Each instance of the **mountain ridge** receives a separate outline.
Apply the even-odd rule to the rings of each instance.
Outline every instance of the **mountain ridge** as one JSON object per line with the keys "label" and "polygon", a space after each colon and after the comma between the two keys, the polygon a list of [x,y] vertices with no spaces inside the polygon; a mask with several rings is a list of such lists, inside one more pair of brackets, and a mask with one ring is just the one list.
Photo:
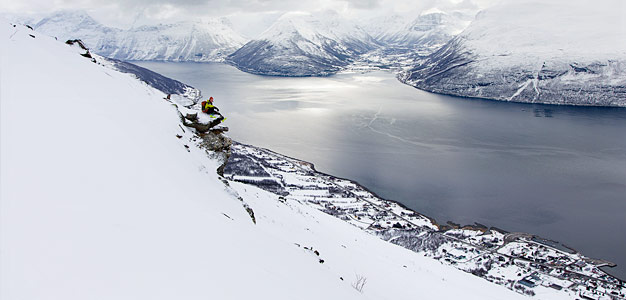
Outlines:
{"label": "mountain ridge", "polygon": [[372,37],[355,24],[342,19],[334,12],[324,12],[315,14],[288,13],[283,15],[271,26],[256,39],[251,41],[229,56],[227,61],[242,70],[247,72],[264,75],[291,76],[324,76],[334,74],[352,62],[355,58],[380,46]]}

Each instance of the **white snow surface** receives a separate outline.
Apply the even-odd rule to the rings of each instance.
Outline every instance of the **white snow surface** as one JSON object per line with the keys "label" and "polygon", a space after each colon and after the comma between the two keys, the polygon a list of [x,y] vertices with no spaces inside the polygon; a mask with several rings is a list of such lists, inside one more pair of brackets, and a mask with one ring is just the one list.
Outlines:
{"label": "white snow surface", "polygon": [[[552,60],[566,60],[579,63],[591,61],[618,59],[626,59],[626,22],[624,16],[626,9],[626,2],[619,0],[600,0],[591,2],[584,0],[554,0],[550,1],[528,0],[504,1],[477,14],[475,21],[460,35],[465,50],[480,56],[482,66],[495,69],[504,68],[509,65],[524,65],[538,63],[540,67],[542,62]],[[504,59],[494,59],[500,56]]]}
{"label": "white snow surface", "polygon": [[[192,131],[182,127],[175,106],[162,99],[165,95],[126,74],[120,73],[80,56],[74,48],[21,26],[14,26],[2,21],[0,27],[1,172],[0,183],[0,299],[358,299],[528,299],[507,289],[381,240],[339,220],[297,202],[280,203],[275,195],[236,182],[227,187],[216,175],[217,163],[194,143]],[[361,294],[351,286],[357,275],[367,277],[367,282]],[[255,211],[257,224],[252,223],[238,195]]]}

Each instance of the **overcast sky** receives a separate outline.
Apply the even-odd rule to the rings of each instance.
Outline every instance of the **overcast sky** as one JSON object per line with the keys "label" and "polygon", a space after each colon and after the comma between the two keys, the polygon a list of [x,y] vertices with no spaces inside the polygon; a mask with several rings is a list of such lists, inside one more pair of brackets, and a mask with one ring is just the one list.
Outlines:
{"label": "overcast sky", "polygon": [[482,7],[498,0],[323,0],[313,1],[291,0],[14,0],[1,0],[0,5],[0,11],[8,13],[27,14],[43,14],[58,10],[71,9],[84,10],[97,20],[105,25],[125,28],[135,25],[174,21],[193,18],[206,18],[220,16],[225,16],[229,17],[237,29],[247,35],[254,35],[265,28],[286,11],[301,11],[310,12],[329,9],[334,10],[349,18],[361,20],[380,15],[420,13],[418,12],[432,7],[453,6],[468,6],[477,5]]}

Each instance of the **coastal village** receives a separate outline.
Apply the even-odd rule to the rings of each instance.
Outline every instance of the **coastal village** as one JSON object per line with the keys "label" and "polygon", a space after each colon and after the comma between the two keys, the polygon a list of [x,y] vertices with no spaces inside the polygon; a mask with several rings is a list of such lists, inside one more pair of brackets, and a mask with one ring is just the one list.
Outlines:
{"label": "coastal village", "polygon": [[626,299],[626,286],[625,282],[604,272],[600,267],[611,267],[613,263],[589,258],[557,242],[548,240],[526,233],[511,233],[495,228],[488,228],[479,224],[464,226],[451,223],[440,225],[434,220],[392,201],[381,199],[355,182],[317,172],[312,164],[278,154],[269,150],[234,142],[231,148],[232,152],[223,174],[227,179],[250,184],[279,195],[279,202],[299,201],[341,219],[387,241],[427,256],[525,295],[549,294],[558,293],[573,299]]}

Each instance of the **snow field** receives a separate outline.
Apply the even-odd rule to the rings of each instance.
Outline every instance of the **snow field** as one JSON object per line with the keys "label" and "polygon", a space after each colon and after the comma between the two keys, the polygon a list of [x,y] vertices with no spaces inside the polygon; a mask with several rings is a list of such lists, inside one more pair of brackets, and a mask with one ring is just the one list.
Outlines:
{"label": "snow field", "polygon": [[[431,299],[523,299],[521,295],[379,239],[328,215],[298,203],[281,203],[276,195],[236,183],[226,186],[215,173],[219,163],[208,158],[205,151],[196,145],[190,129],[182,127],[175,107],[163,99],[164,95],[126,74],[109,69],[79,55],[76,49],[20,26],[3,23],[1,27],[0,94],[1,111],[0,272],[0,299],[291,299],[412,299],[416,297]],[[367,282],[361,294],[351,286],[357,276],[366,276]],[[253,223],[238,196],[254,210],[257,222]]]}

